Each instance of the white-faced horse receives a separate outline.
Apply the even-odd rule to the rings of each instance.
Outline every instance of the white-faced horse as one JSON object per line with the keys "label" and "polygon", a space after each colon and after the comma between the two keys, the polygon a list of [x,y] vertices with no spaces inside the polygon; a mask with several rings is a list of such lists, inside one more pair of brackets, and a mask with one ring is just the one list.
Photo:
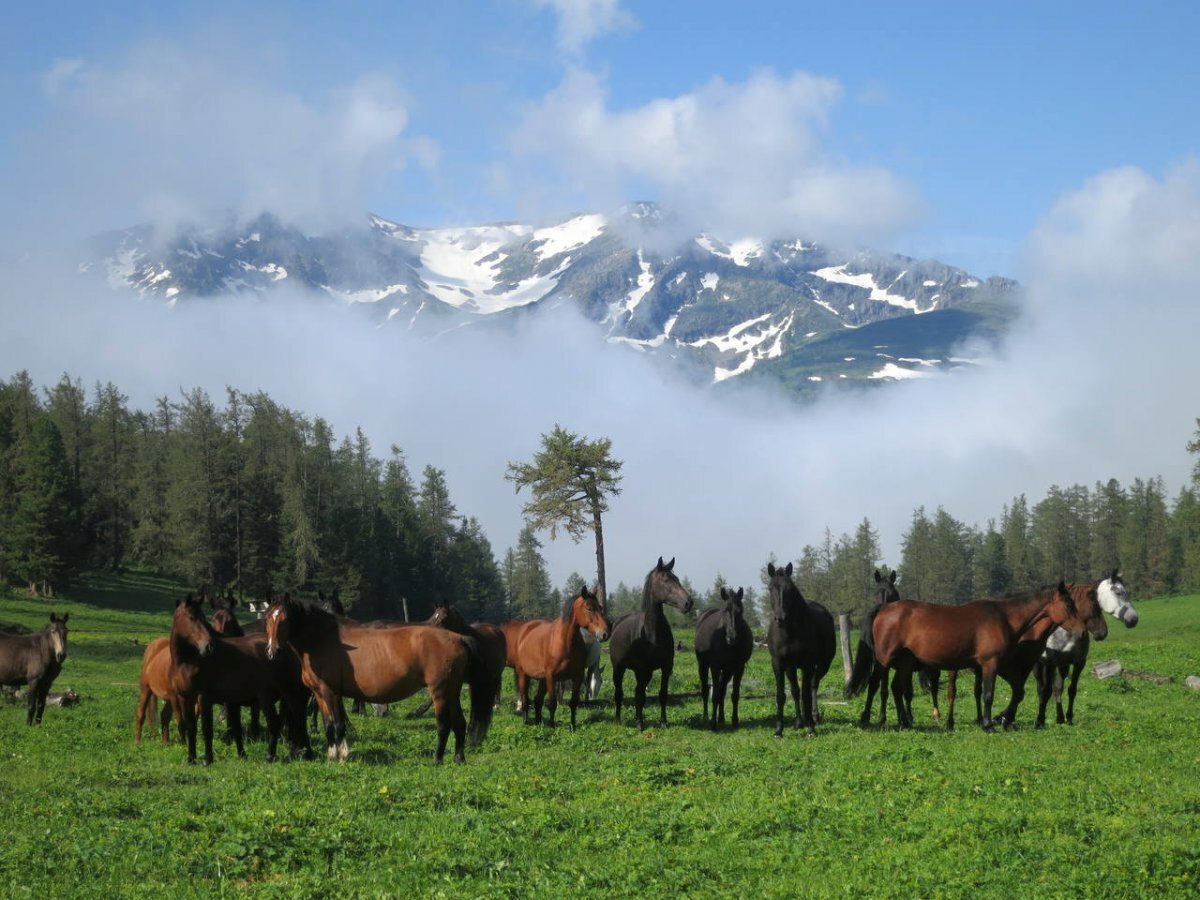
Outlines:
{"label": "white-faced horse", "polygon": [[[1056,720],[1058,724],[1072,724],[1074,704],[1079,677],[1086,663],[1090,643],[1087,631],[1080,638],[1073,638],[1060,627],[1052,633],[1047,642],[1045,650],[1035,667],[1039,698],[1039,707],[1036,728],[1045,728],[1045,715],[1049,699],[1052,693],[1056,703]],[[1137,625],[1139,617],[1131,603],[1128,591],[1118,571],[1114,570],[1108,578],[1090,584],[1070,586],[1072,590],[1095,590],[1097,603],[1107,613],[1131,628]],[[1065,715],[1062,704],[1062,690],[1069,671],[1070,677],[1068,688],[1068,703]]]}

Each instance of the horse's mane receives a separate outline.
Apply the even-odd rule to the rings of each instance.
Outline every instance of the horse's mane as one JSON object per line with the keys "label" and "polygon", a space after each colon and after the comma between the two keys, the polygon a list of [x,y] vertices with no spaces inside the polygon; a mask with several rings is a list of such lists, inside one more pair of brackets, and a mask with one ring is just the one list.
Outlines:
{"label": "horse's mane", "polygon": [[583,588],[582,585],[580,589],[565,600],[561,613],[561,621],[569,623],[573,618],[573,608],[575,599],[582,595]]}

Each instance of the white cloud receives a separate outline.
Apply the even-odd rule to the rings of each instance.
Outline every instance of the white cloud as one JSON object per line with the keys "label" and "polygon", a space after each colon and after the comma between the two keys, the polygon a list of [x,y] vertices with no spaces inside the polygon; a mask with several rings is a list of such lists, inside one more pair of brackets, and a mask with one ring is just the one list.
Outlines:
{"label": "white cloud", "polygon": [[829,117],[843,93],[838,82],[797,71],[785,77],[764,69],[738,85],[716,78],[691,93],[624,110],[612,110],[602,78],[573,68],[555,90],[527,110],[510,143],[518,162],[529,165],[529,171],[505,176],[516,192],[535,195],[553,182],[552,197],[561,204],[565,195],[581,207],[607,208],[632,199],[657,199],[691,227],[711,230],[728,238],[799,236],[852,244],[883,237],[913,216],[919,204],[913,190],[887,170],[842,162],[825,151],[822,143]]}
{"label": "white cloud", "polygon": [[537,6],[551,9],[557,17],[557,42],[560,50],[574,57],[579,55],[587,43],[601,35],[632,26],[633,18],[627,11],[621,8],[620,0],[532,0]]}
{"label": "white cloud", "polygon": [[68,216],[93,217],[82,226],[97,230],[148,218],[158,221],[192,217],[226,207],[250,215],[267,209],[289,220],[312,225],[330,220],[361,219],[371,189],[412,158],[424,165],[436,163],[436,146],[426,137],[407,138],[408,100],[398,84],[384,75],[370,75],[312,97],[283,86],[270,65],[249,53],[240,55],[163,41],[143,41],[112,64],[57,59],[42,80],[51,111],[47,125],[25,138],[19,168],[27,173],[20,200],[35,216],[42,211],[49,224]]}

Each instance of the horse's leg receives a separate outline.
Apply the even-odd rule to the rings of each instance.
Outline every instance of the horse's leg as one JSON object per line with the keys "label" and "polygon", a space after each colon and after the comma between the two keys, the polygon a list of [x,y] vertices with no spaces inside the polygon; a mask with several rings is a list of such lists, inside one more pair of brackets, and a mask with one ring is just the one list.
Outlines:
{"label": "horse's leg", "polygon": [[958,670],[950,670],[948,674],[947,687],[947,699],[948,711],[946,725],[947,730],[954,731],[954,709],[956,694],[956,689]]}
{"label": "horse's leg", "polygon": [[635,668],[635,722],[639,731],[645,731],[644,718],[644,708],[647,689],[653,671],[648,669],[640,670]]}
{"label": "horse's leg", "polygon": [[911,664],[908,660],[901,658],[892,670],[891,690],[896,710],[899,729],[912,728],[912,722],[908,717],[905,702],[905,685],[911,678]]}
{"label": "horse's leg", "polygon": [[714,668],[713,675],[712,720],[711,727],[715,733],[725,722],[725,700],[730,674],[726,668]]}
{"label": "horse's leg", "polygon": [[455,746],[454,763],[465,763],[465,746],[467,722],[462,706],[460,689],[453,697],[451,703],[451,728],[455,738]]}
{"label": "horse's leg", "polygon": [[194,765],[197,760],[196,752],[197,732],[197,725],[196,704],[184,698],[180,698],[177,707],[177,717],[187,745],[187,763]]}
{"label": "horse's leg", "polygon": [[[277,748],[281,730],[281,718],[273,701],[263,698],[256,705],[261,709],[266,721],[267,736],[266,734],[267,745],[266,762],[270,763],[276,761]],[[280,702],[282,707],[283,701],[281,697]],[[240,730],[240,715],[239,717],[239,732]]]}
{"label": "horse's leg", "polygon": [[[548,712],[548,727],[555,728],[555,720],[556,712],[560,697],[563,691],[564,683],[555,681],[552,673],[548,671],[544,680],[546,698],[547,696],[546,705]],[[573,687],[579,679],[572,679]]]}
{"label": "horse's leg", "polygon": [[1070,680],[1068,688],[1068,706],[1066,716],[1066,724],[1073,724],[1073,711],[1079,678],[1084,665],[1084,661],[1078,661],[1072,664],[1070,674]]}
{"label": "horse's leg", "polygon": [[1009,704],[1000,714],[997,719],[1006,731],[1016,729],[1016,716],[1018,707],[1025,694],[1025,686],[1023,680],[1005,678],[1010,687],[1011,695]]}
{"label": "horse's leg", "polygon": [[246,757],[244,746],[244,736],[241,721],[241,709],[240,705],[234,704],[226,704],[225,708],[226,712],[227,724],[234,739],[238,757],[242,759]]}
{"label": "horse's leg", "polygon": [[877,662],[872,677],[874,683],[880,694],[880,711],[879,726],[882,730],[886,725],[888,696],[890,689],[890,670]]}
{"label": "horse's leg", "polygon": [[1052,681],[1052,688],[1056,706],[1056,720],[1057,724],[1066,724],[1066,718],[1064,714],[1062,700],[1062,695],[1067,666],[1060,662],[1055,664],[1053,668]]}
{"label": "horse's leg", "polygon": [[[709,669],[708,665],[704,663],[700,663],[698,668],[701,687],[702,707],[702,722],[708,723],[709,681]],[[714,716],[716,700],[715,693],[713,698],[714,708]],[[715,688],[716,681],[715,674],[713,683]]]}
{"label": "horse's leg", "polygon": [[986,664],[981,666],[980,677],[982,684],[983,721],[981,726],[987,731],[994,731],[994,725],[992,713],[997,665],[995,661],[989,660]]}
{"label": "horse's leg", "polygon": [[26,703],[27,711],[27,726],[34,724],[34,720],[37,704],[37,697],[39,689],[39,682],[36,678],[29,681],[27,689]]}
{"label": "horse's leg", "polygon": [[974,684],[974,695],[977,715],[976,718],[976,723],[982,726],[984,723],[984,712],[982,698],[982,683],[980,671],[976,669]]}
{"label": "horse's leg", "polygon": [[732,679],[732,709],[731,728],[736,729],[739,723],[739,710],[740,688],[743,672],[740,668],[734,671]]}
{"label": "horse's leg", "polygon": [[673,656],[663,667],[660,673],[660,688],[659,692],[660,714],[660,727],[667,727],[667,707],[669,696],[669,683],[671,675],[673,671]]}
{"label": "horse's leg", "polygon": [[625,672],[625,668],[614,664],[613,671],[614,702],[615,706],[615,720],[620,723],[623,698],[623,680]]}
{"label": "horse's leg", "polygon": [[811,667],[806,665],[800,669],[801,683],[801,696],[803,704],[803,719],[807,736],[811,737],[816,736],[814,712],[816,679]]}
{"label": "horse's leg", "polygon": [[786,667],[786,674],[790,685],[795,712],[794,728],[799,729],[802,723],[802,708],[801,691],[798,674],[797,667],[790,665]]}
{"label": "horse's leg", "polygon": [[543,706],[547,692],[547,680],[545,678],[538,680],[538,686],[534,702],[535,716],[535,724],[542,724],[543,720]]}
{"label": "horse's leg", "polygon": [[941,717],[938,695],[939,694],[941,669],[930,669],[928,674],[932,704],[932,716],[935,721],[940,721]]}
{"label": "horse's leg", "polygon": [[859,724],[861,728],[866,728],[870,723],[870,715],[879,681],[878,671],[879,667],[878,663],[874,663],[870,674],[867,679],[867,693],[866,700],[862,714],[860,715]]}
{"label": "horse's leg", "polygon": [[772,664],[776,687],[775,697],[776,701],[777,721],[775,736],[781,738],[783,734],[784,710],[786,699],[786,694],[784,684],[784,672],[782,662],[773,657]]}
{"label": "horse's leg", "polygon": [[1051,691],[1048,679],[1049,673],[1049,666],[1045,657],[1040,657],[1035,664],[1034,675],[1038,696],[1038,711],[1034,728],[1041,729],[1045,728],[1046,711]]}
{"label": "horse's leg", "polygon": [[[160,719],[161,742],[163,746],[169,745],[170,739],[170,724],[172,719],[173,705],[169,700],[164,699]],[[180,723],[179,728],[183,727]]]}
{"label": "horse's leg", "polygon": [[203,764],[207,766],[213,764],[213,708],[214,704],[205,698],[202,703],[201,714],[201,724],[204,742],[204,751]]}
{"label": "horse's leg", "polygon": [[574,680],[572,687],[571,697],[569,702],[570,712],[570,726],[572,733],[576,728],[576,714],[579,703],[580,691],[580,680]]}
{"label": "horse's leg", "polygon": [[515,674],[517,697],[517,705],[518,711],[522,713],[524,724],[529,724],[528,676],[525,675],[524,672],[515,670]]}

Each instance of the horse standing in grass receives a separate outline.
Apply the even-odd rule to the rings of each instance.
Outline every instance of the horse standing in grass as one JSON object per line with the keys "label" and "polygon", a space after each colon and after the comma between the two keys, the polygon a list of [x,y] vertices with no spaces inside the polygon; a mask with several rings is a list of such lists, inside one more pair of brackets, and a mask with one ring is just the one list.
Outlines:
{"label": "horse standing in grass", "polygon": [[[1045,728],[1046,710],[1051,694],[1056,702],[1056,724],[1073,724],[1074,705],[1079,678],[1086,664],[1089,650],[1089,637],[1087,633],[1076,640],[1060,629],[1051,633],[1042,655],[1036,662],[1035,673],[1039,697],[1039,706],[1036,727]],[[1094,594],[1101,608],[1129,628],[1137,626],[1139,615],[1131,604],[1128,591],[1116,568],[1108,578],[1087,584],[1068,585],[1077,603],[1089,593]],[[1062,690],[1069,672],[1070,679],[1068,689],[1068,704],[1065,716],[1062,704]]]}
{"label": "horse standing in grass", "polygon": [[[1063,627],[1077,637],[1086,627],[1064,582],[1055,587],[999,599],[979,600],[952,607],[901,599],[880,609],[872,626],[876,657],[880,664],[895,670],[891,685],[901,728],[912,728],[913,720],[902,699],[914,668],[921,664],[947,670],[977,669],[982,676],[983,728],[991,731],[996,723],[991,716],[995,680],[1007,658],[1032,628],[1038,633],[1049,622]],[[1013,680],[1014,700],[1019,703],[1024,681]]]}
{"label": "horse standing in grass", "polygon": [[531,678],[539,682],[534,704],[536,723],[541,723],[543,704],[548,696],[549,726],[553,727],[558,701],[557,682],[569,680],[573,683],[569,704],[571,730],[575,729],[579,696],[586,668],[588,648],[580,632],[587,630],[600,642],[608,638],[609,625],[598,597],[581,584],[579,592],[564,603],[561,615],[555,619],[533,620],[519,632],[517,645],[513,654],[519,695],[523,700],[524,721],[529,722],[528,683]]}
{"label": "horse standing in grass", "polygon": [[[431,626],[440,627],[455,633],[473,638],[477,642],[484,667],[492,683],[492,687],[486,689],[498,698],[501,684],[501,677],[507,661],[507,647],[505,635],[498,626],[482,622],[468,623],[453,605],[445,604],[436,607],[428,622]],[[480,731],[481,723],[477,722],[472,709],[472,715],[468,723],[468,743],[477,744],[482,738]]]}
{"label": "horse standing in grass", "polygon": [[795,726],[798,730],[803,723],[807,736],[814,736],[817,717],[817,694],[820,682],[830,667],[836,648],[833,616],[822,604],[805,599],[792,579],[792,563],[780,568],[768,561],[769,593],[772,606],[772,617],[768,632],[768,642],[776,684],[777,727],[774,734],[781,738],[784,727],[784,709],[786,701],[784,678],[789,680],[796,711]]}
{"label": "horse standing in grass", "polygon": [[173,617],[169,649],[171,656],[171,688],[175,701],[175,713],[188,744],[188,763],[196,762],[196,721],[198,704],[205,747],[204,765],[212,764],[213,706],[218,703],[233,704],[234,713],[228,718],[240,758],[245,756],[239,707],[256,701],[267,718],[267,761],[274,761],[282,724],[274,704],[278,700],[286,717],[293,750],[303,750],[305,757],[312,757],[304,724],[304,708],[308,693],[301,681],[299,661],[293,653],[269,654],[267,636],[259,635],[226,638],[216,634],[204,618],[200,603],[189,596],[178,603]]}
{"label": "horse standing in grass", "polygon": [[635,676],[635,717],[638,730],[645,730],[643,714],[647,686],[654,671],[660,669],[660,725],[667,726],[666,710],[669,693],[669,682],[673,669],[675,647],[672,631],[663,611],[664,603],[686,613],[692,609],[693,601],[672,571],[676,560],[664,563],[660,556],[656,565],[645,578],[641,611],[623,614],[613,625],[609,654],[612,663],[616,721],[620,721],[623,696],[623,680],[626,669],[632,669]]}
{"label": "horse standing in grass", "polygon": [[698,617],[695,635],[695,647],[700,679],[704,721],[708,722],[709,678],[710,671],[712,676],[712,715],[711,726],[714,732],[725,719],[724,706],[727,687],[732,679],[732,727],[737,729],[741,681],[745,666],[753,653],[753,635],[744,618],[743,588],[733,592],[721,587],[721,604],[702,611]]}
{"label": "horse standing in grass", "polygon": [[26,704],[27,708],[27,725],[41,724],[48,692],[59,674],[67,654],[68,612],[60,618],[51,611],[49,624],[40,632],[26,635],[0,634],[0,685],[12,687],[28,685]]}
{"label": "horse standing in grass", "polygon": [[464,682],[469,686],[472,718],[479,723],[479,740],[485,736],[491,719],[494,691],[476,640],[438,628],[423,626],[369,628],[311,605],[296,603],[287,598],[271,607],[266,615],[269,659],[291,646],[300,657],[303,682],[314,692],[325,722],[328,759],[345,760],[349,755],[343,697],[374,703],[394,703],[427,687],[434,706],[438,738],[434,760],[441,763],[451,731],[455,737],[455,762],[463,762],[466,727],[460,696]]}

